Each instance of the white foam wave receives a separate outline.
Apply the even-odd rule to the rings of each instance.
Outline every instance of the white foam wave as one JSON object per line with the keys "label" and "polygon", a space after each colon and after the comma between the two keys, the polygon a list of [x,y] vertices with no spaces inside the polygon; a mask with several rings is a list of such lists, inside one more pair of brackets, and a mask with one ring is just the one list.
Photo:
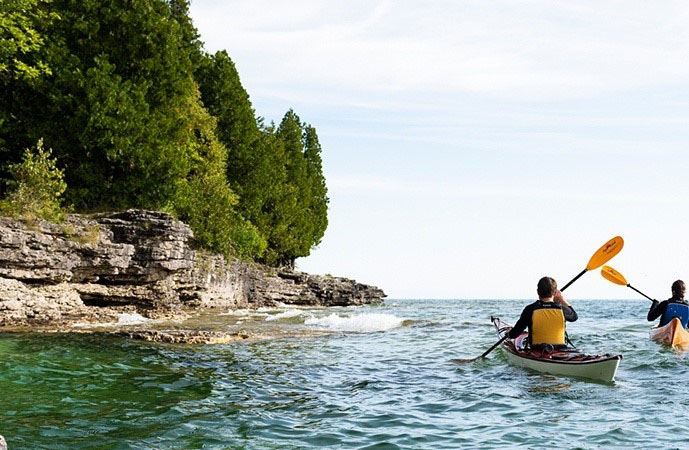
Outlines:
{"label": "white foam wave", "polygon": [[120,313],[117,318],[117,322],[106,322],[84,323],[79,322],[72,325],[77,328],[89,328],[112,327],[134,325],[150,322],[153,321],[137,313]]}
{"label": "white foam wave", "polygon": [[289,310],[284,312],[275,315],[269,316],[265,318],[265,321],[272,321],[290,318],[296,317],[300,316],[304,314],[304,312],[299,310]]}
{"label": "white foam wave", "polygon": [[235,310],[230,310],[226,312],[218,314],[221,316],[237,316],[241,317],[248,316],[266,316],[269,314],[262,312],[257,312],[260,310],[246,309],[239,309]]}
{"label": "white foam wave", "polygon": [[116,325],[132,325],[144,323],[151,320],[137,313],[122,313],[118,315],[118,320]]}
{"label": "white foam wave", "polygon": [[346,317],[340,316],[334,313],[328,316],[319,318],[312,317],[306,320],[304,324],[335,331],[356,332],[371,332],[384,331],[399,327],[406,320],[390,314],[374,313],[362,314]]}
{"label": "white foam wave", "polygon": [[251,314],[252,311],[247,309],[238,309],[234,310],[230,310],[226,312],[223,313],[219,313],[220,316],[245,316]]}
{"label": "white foam wave", "polygon": [[264,307],[260,307],[255,311],[264,312],[273,312],[277,310],[278,309],[287,309],[298,308],[298,306],[294,305],[285,304],[280,302],[275,302],[274,306]]}

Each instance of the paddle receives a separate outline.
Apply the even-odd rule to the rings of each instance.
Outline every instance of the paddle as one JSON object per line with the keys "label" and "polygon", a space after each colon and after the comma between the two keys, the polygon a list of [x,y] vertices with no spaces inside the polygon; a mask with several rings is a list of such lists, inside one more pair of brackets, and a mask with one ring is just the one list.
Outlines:
{"label": "paddle", "polygon": [[649,300],[656,301],[645,294],[641,292],[630,284],[627,281],[623,275],[611,267],[605,265],[601,270],[601,275],[608,280],[616,284],[626,286],[632,289]]}
{"label": "paddle", "polygon": [[[594,253],[585,269],[560,289],[561,293],[588,271],[596,269],[607,262],[622,250],[624,243],[623,238],[618,236],[608,241]],[[459,359],[453,360],[454,362],[463,363],[473,362],[486,356],[505,340],[507,340],[507,333],[481,355],[479,357],[468,359]]]}

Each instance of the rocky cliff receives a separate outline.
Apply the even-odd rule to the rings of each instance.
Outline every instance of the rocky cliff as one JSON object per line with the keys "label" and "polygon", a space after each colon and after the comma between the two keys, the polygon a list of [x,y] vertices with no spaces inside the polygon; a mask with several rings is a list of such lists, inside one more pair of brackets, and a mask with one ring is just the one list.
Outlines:
{"label": "rocky cliff", "polygon": [[35,223],[28,224],[10,218],[0,218],[0,327],[6,327],[50,325],[68,325],[75,322],[101,321],[124,312],[137,312],[148,317],[182,317],[186,311],[202,308],[251,308],[283,304],[330,306],[337,305],[356,305],[379,302],[386,296],[380,289],[343,278],[319,276],[247,263],[237,260],[227,261],[221,256],[193,249],[193,234],[188,226],[165,213],[139,210],[91,216],[71,215],[64,224]]}

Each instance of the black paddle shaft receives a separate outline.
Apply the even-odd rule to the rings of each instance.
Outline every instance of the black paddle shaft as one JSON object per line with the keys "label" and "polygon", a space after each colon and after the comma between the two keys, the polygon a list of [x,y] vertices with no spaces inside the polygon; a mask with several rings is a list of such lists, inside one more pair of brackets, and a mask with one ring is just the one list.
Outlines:
{"label": "black paddle shaft", "polygon": [[655,300],[645,294],[641,292],[637,289],[632,286],[631,284],[627,284],[627,286],[635,291],[649,300],[654,301],[656,301]]}
{"label": "black paddle shaft", "polygon": [[508,338],[508,333],[504,333],[506,334],[501,338],[490,348],[480,356],[477,358],[476,359],[482,358],[486,356],[487,355],[499,345]]}
{"label": "black paddle shaft", "polygon": [[574,278],[570,281],[562,288],[560,289],[561,293],[563,291],[577,280],[589,270],[587,269],[585,269]]}

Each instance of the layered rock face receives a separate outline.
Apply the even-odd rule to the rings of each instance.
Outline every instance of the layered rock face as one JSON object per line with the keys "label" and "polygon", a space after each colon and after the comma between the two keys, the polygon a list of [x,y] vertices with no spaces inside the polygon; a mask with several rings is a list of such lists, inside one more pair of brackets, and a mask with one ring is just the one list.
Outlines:
{"label": "layered rock face", "polygon": [[188,226],[165,213],[139,210],[86,217],[72,214],[64,224],[26,224],[15,219],[0,218],[0,327],[45,324],[67,324],[79,321],[93,321],[115,316],[124,311],[135,311],[148,317],[179,316],[191,308],[250,308],[283,304],[330,306],[335,305],[355,305],[380,302],[385,295],[380,289],[343,278],[319,276],[247,263],[237,260],[227,261],[221,256],[192,249],[193,234]]}

